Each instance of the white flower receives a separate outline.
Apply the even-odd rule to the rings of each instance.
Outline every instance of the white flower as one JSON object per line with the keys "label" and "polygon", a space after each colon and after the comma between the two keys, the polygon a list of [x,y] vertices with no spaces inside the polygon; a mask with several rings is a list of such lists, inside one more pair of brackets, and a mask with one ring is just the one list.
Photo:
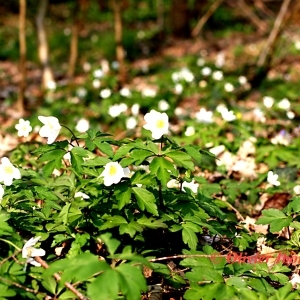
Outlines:
{"label": "white flower", "polygon": [[255,108],[253,111],[254,118],[258,121],[263,122],[267,121],[266,120],[266,118],[263,112],[260,108]]}
{"label": "white flower", "polygon": [[297,186],[294,186],[293,190],[295,194],[300,195],[300,185],[295,185]]}
{"label": "white flower", "polygon": [[273,171],[269,171],[268,174],[267,179],[268,183],[269,183],[273,185],[278,186],[280,185],[280,182],[278,180],[278,175],[273,173]]}
{"label": "white flower", "polygon": [[214,147],[209,150],[210,152],[216,156],[218,156],[227,149],[225,147],[224,145],[220,145],[215,147]]}
{"label": "white flower", "polygon": [[97,69],[93,72],[93,76],[96,78],[100,78],[103,77],[104,73],[102,70],[103,69]]}
{"label": "white flower", "polygon": [[181,94],[183,92],[183,88],[182,84],[178,83],[176,84],[174,90],[175,88],[175,94]]}
{"label": "white flower", "polygon": [[3,182],[5,186],[10,186],[12,183],[14,178],[15,179],[19,179],[21,178],[21,174],[18,168],[14,167],[10,161],[7,157],[3,157],[1,160],[0,169],[0,182]]}
{"label": "white flower", "polygon": [[34,257],[39,256],[43,256],[46,254],[45,250],[41,249],[37,249],[33,247],[39,240],[41,237],[39,236],[35,238],[32,238],[26,242],[22,250],[22,257],[25,258],[26,258],[26,263],[29,263],[35,266],[41,266],[41,264],[36,261],[35,261]]}
{"label": "white flower", "polygon": [[126,128],[129,130],[134,129],[137,125],[137,121],[135,117],[129,117],[126,121]]}
{"label": "white flower", "polygon": [[221,52],[218,53],[216,57],[215,65],[216,67],[220,68],[224,65],[225,61],[225,53],[221,51]]}
{"label": "white flower", "polygon": [[240,76],[239,75],[238,80],[241,85],[245,85],[248,81],[246,77],[244,76]]}
{"label": "white flower", "polygon": [[289,119],[294,119],[295,117],[295,113],[293,111],[290,111],[286,112],[286,114]]}
{"label": "white flower", "polygon": [[119,62],[117,61],[113,61],[111,64],[112,68],[115,70],[119,69]]}
{"label": "white flower", "polygon": [[196,184],[194,178],[191,182],[186,182],[185,180],[182,184],[182,191],[186,191],[185,188],[187,188],[191,189],[193,193],[197,193],[198,191],[199,184],[197,182]]}
{"label": "white flower", "polygon": [[38,116],[38,119],[45,125],[40,128],[39,132],[39,136],[48,138],[47,143],[48,144],[52,144],[55,140],[59,134],[60,130],[61,130],[61,126],[57,118],[52,116],[48,117],[42,116]]}
{"label": "white flower", "polygon": [[222,117],[225,121],[230,122],[236,120],[236,116],[235,116],[233,111],[223,110],[221,113]]}
{"label": "white flower", "polygon": [[104,89],[100,91],[100,96],[104,99],[109,98],[111,95],[111,90],[108,88]]}
{"label": "white flower", "polygon": [[186,128],[185,135],[187,136],[191,136],[195,134],[195,128],[193,126],[189,126]]}
{"label": "white flower", "polygon": [[121,96],[126,97],[131,97],[132,95],[131,91],[127,88],[125,87],[123,88],[119,91],[119,92]]}
{"label": "white flower", "polygon": [[197,59],[197,66],[201,67],[202,66],[206,63],[205,62],[204,58],[201,57]]}
{"label": "white flower", "polygon": [[21,118],[19,121],[19,123],[15,125],[15,129],[18,131],[18,136],[21,137],[28,137],[29,133],[32,131],[32,127],[30,125],[30,121],[26,120],[25,122],[25,120]]}
{"label": "white flower", "polygon": [[76,192],[74,196],[76,198],[77,197],[83,199],[89,199],[90,197],[86,194],[82,192]]}
{"label": "white flower", "polygon": [[132,115],[137,116],[139,113],[140,105],[136,103],[132,105],[134,106],[131,107],[131,111]]}
{"label": "white flower", "polygon": [[176,116],[181,116],[185,113],[184,109],[178,106],[179,107],[176,107],[174,112]]}
{"label": "white flower", "polygon": [[84,62],[82,68],[83,66],[83,70],[86,72],[89,72],[91,69],[91,64],[88,62]]}
{"label": "white flower", "polygon": [[205,67],[201,70],[201,74],[204,76],[209,76],[210,75],[212,71],[210,67]]}
{"label": "white flower", "polygon": [[158,108],[160,111],[164,111],[168,110],[170,106],[168,102],[165,100],[163,99],[159,101],[158,104]]}
{"label": "white flower", "polygon": [[5,193],[4,189],[2,185],[0,185],[0,203],[3,198],[4,193]]}
{"label": "white flower", "polygon": [[286,98],[282,99],[278,104],[278,106],[280,109],[287,110],[289,109],[291,105],[289,100]]}
{"label": "white flower", "polygon": [[203,80],[202,79],[199,83],[199,87],[204,88],[207,86],[207,81]]}
{"label": "white flower", "polygon": [[119,115],[127,110],[127,105],[124,103],[120,103],[122,104],[116,104],[112,106],[109,107],[108,113],[111,117],[115,117],[119,116]]}
{"label": "white flower", "polygon": [[121,178],[125,176],[124,170],[121,165],[117,162],[110,162],[105,165],[104,170],[101,174],[100,177],[104,177],[104,185],[107,186],[111,186],[112,184],[116,184],[120,182]]}
{"label": "white flower", "polygon": [[300,275],[296,273],[295,273],[291,276],[291,280],[288,281],[292,284],[292,287],[296,289],[297,287],[300,283]]}
{"label": "white flower", "polygon": [[100,88],[101,84],[101,81],[98,79],[94,79],[92,82],[93,87],[96,89]]}
{"label": "white flower", "polygon": [[77,123],[75,128],[78,132],[83,133],[87,131],[88,130],[90,126],[89,121],[83,118],[81,118]]}
{"label": "white flower", "polygon": [[212,74],[212,78],[217,81],[219,81],[223,79],[223,72],[219,70],[218,71],[214,71]]}
{"label": "white flower", "polygon": [[169,188],[174,188],[179,189],[180,185],[179,181],[176,180],[176,179],[172,179],[168,181],[167,186]]}
{"label": "white flower", "polygon": [[142,91],[142,95],[145,97],[155,97],[157,93],[155,89],[153,88],[147,87],[149,88],[144,88]]}
{"label": "white flower", "polygon": [[269,96],[264,96],[263,99],[263,103],[265,107],[270,108],[273,106],[274,102],[274,98]]}
{"label": "white flower", "polygon": [[76,91],[76,95],[80,98],[84,98],[87,94],[87,90],[83,87],[78,88]]}
{"label": "white flower", "polygon": [[283,129],[277,135],[270,139],[271,143],[275,145],[278,144],[284,145],[287,146],[292,142],[292,137],[287,131]]}
{"label": "white flower", "polygon": [[300,50],[300,41],[299,40],[295,40],[297,41],[294,41],[294,45],[297,50]]}
{"label": "white flower", "polygon": [[198,111],[200,112],[197,112],[195,116],[196,116],[196,120],[201,123],[210,124],[208,123],[213,123],[213,113],[210,111],[208,111],[204,108],[202,108]]}
{"label": "white flower", "polygon": [[224,88],[226,92],[233,92],[234,90],[234,86],[230,83],[225,83]]}
{"label": "white flower", "polygon": [[56,82],[51,80],[46,83],[46,88],[49,90],[55,90],[56,88]]}
{"label": "white flower", "polygon": [[165,113],[161,113],[154,110],[151,110],[149,114],[148,112],[144,117],[145,122],[146,120],[146,124],[142,127],[144,128],[151,131],[152,133],[152,138],[157,139],[161,138],[163,134],[167,134],[168,133],[169,123],[169,119],[167,114]]}

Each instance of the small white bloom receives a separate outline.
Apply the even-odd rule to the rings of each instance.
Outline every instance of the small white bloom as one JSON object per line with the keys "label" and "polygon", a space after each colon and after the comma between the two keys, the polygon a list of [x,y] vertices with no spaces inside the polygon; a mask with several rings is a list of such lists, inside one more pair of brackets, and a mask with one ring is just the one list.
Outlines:
{"label": "small white bloom", "polygon": [[197,59],[197,66],[201,67],[202,66],[206,63],[205,62],[204,58],[201,57]]}
{"label": "small white bloom", "polygon": [[201,74],[204,76],[208,76],[211,75],[212,71],[210,67],[205,67],[201,70]]}
{"label": "small white bloom", "polygon": [[77,198],[85,199],[89,199],[90,197],[86,194],[82,192],[76,192],[74,196],[75,198],[79,197]]}
{"label": "small white bloom", "polygon": [[103,77],[104,73],[102,70],[103,69],[96,69],[95,71],[94,69],[93,75],[95,78],[99,78]]}
{"label": "small white bloom", "polygon": [[194,179],[190,182],[184,181],[182,184],[182,191],[186,191],[185,188],[187,188],[191,189],[193,193],[197,193],[198,191],[199,184],[194,182],[196,181]]}
{"label": "small white bloom", "polygon": [[116,104],[109,107],[108,114],[112,117],[117,117],[121,114],[126,111],[128,107],[127,106],[125,103],[120,103],[122,104]]}
{"label": "small white bloom", "polygon": [[287,146],[292,142],[292,137],[287,131],[283,129],[276,135],[270,139],[271,143],[275,145],[278,144],[284,145]]}
{"label": "small white bloom", "polygon": [[186,136],[191,136],[195,134],[195,128],[193,126],[189,126],[186,128],[185,135]]}
{"label": "small white bloom", "polygon": [[84,98],[87,94],[87,90],[83,87],[78,88],[76,91],[76,95],[80,98]]}
{"label": "small white bloom", "polygon": [[174,188],[179,189],[180,185],[179,181],[176,180],[176,179],[172,179],[168,181],[167,186],[169,188]]}
{"label": "small white bloom", "polygon": [[136,103],[131,107],[131,112],[133,116],[137,116],[139,113],[140,105]]}
{"label": "small white bloom", "polygon": [[19,123],[15,125],[15,129],[18,131],[18,136],[21,137],[28,137],[29,133],[32,131],[32,127],[30,125],[30,121],[26,120],[25,122],[25,120],[21,118],[19,121]]}
{"label": "small white bloom", "polygon": [[182,84],[178,83],[175,85],[174,92],[175,90],[175,94],[181,94],[183,92],[183,88]]}
{"label": "small white bloom", "polygon": [[180,78],[179,77],[179,73],[177,72],[173,72],[175,73],[172,73],[171,77],[173,82],[178,82]]}
{"label": "small white bloom", "polygon": [[117,61],[113,61],[111,64],[111,65],[114,70],[118,70],[119,68],[119,62]]}
{"label": "small white bloom", "polygon": [[104,89],[100,91],[100,96],[104,99],[109,98],[111,95],[111,90],[108,88]]}
{"label": "small white bloom", "polygon": [[83,67],[84,72],[89,72],[91,69],[91,64],[88,62],[84,62],[82,67]]}
{"label": "small white bloom", "polygon": [[219,111],[217,112],[222,113],[224,111],[228,111],[228,109],[225,105],[221,103],[222,104],[220,104],[216,107],[216,111]]}
{"label": "small white bloom", "polygon": [[200,112],[197,112],[195,116],[197,121],[201,123],[203,123],[208,124],[213,123],[213,112],[209,111],[208,111],[204,108],[202,108],[198,111]]}
{"label": "small white bloom", "polygon": [[21,174],[19,169],[13,166],[13,165],[7,157],[3,157],[1,160],[0,169],[0,182],[3,182],[5,186],[10,186],[12,183],[14,178],[15,179],[19,179],[21,178]]}
{"label": "small white bloom", "polygon": [[176,116],[180,116],[184,114],[185,113],[184,109],[180,107],[176,107],[174,112]]}
{"label": "small white bloom", "polygon": [[223,79],[223,72],[219,70],[218,71],[214,71],[212,74],[212,78],[217,81],[219,81]]}
{"label": "small white bloom", "polygon": [[48,144],[52,144],[55,140],[59,134],[60,130],[61,130],[61,126],[57,118],[52,116],[48,117],[42,116],[38,116],[38,119],[45,125],[40,128],[39,132],[39,136],[48,138],[47,143]]}
{"label": "small white bloom", "polygon": [[221,51],[221,52],[218,53],[216,57],[215,65],[216,67],[220,68],[224,65],[225,61],[225,53]]}
{"label": "small white bloom", "polygon": [[253,111],[254,118],[258,121],[263,122],[267,121],[266,120],[266,118],[263,112],[260,108],[255,108]]}
{"label": "small white bloom", "polygon": [[295,117],[295,113],[293,111],[290,111],[286,112],[286,114],[289,119],[294,119]]}
{"label": "small white bloom", "polygon": [[26,258],[26,263],[29,263],[35,266],[41,266],[41,264],[36,261],[35,261],[34,257],[39,256],[43,256],[46,254],[45,250],[41,249],[37,249],[33,247],[39,240],[41,237],[39,236],[35,238],[32,238],[26,242],[22,250],[22,257],[25,258]]}
{"label": "small white bloom", "polygon": [[101,174],[100,177],[104,177],[104,185],[107,186],[111,186],[112,184],[116,184],[120,182],[121,178],[125,176],[124,171],[124,170],[121,165],[117,162],[110,162],[105,165],[104,170]]}
{"label": "small white bloom", "polygon": [[300,185],[295,185],[297,186],[294,186],[293,190],[295,194],[300,195]]}
{"label": "small white bloom", "polygon": [[93,87],[96,89],[100,88],[101,84],[101,81],[98,79],[94,79],[92,82]]}
{"label": "small white bloom", "polygon": [[0,203],[3,198],[5,192],[3,187],[4,186],[0,185]]}
{"label": "small white bloom", "polygon": [[157,139],[161,138],[163,134],[167,134],[168,133],[169,123],[169,119],[167,114],[165,113],[161,113],[154,110],[151,110],[149,114],[148,112],[144,117],[145,122],[146,120],[146,124],[142,127],[144,128],[151,131],[152,135],[152,138]]}
{"label": "small white bloom", "polygon": [[160,111],[164,111],[168,110],[170,106],[168,102],[165,100],[163,99],[159,101],[158,104],[158,108]]}
{"label": "small white bloom", "polygon": [[192,72],[188,69],[187,68],[183,68],[182,70],[181,68],[180,75],[179,73],[180,78],[186,81],[187,82],[192,82],[194,80],[194,76]]}
{"label": "small white bloom", "polygon": [[222,117],[225,121],[230,122],[236,120],[236,117],[233,111],[231,111],[225,110],[221,112]]}
{"label": "small white bloom", "polygon": [[157,93],[155,89],[153,88],[151,88],[147,87],[149,88],[144,88],[141,93],[143,93],[141,94],[145,97],[155,97]]}
{"label": "small white bloom", "polygon": [[207,86],[207,81],[205,80],[201,80],[199,83],[199,87],[204,88]]}
{"label": "small white bloom", "polygon": [[126,121],[126,127],[129,131],[130,130],[134,129],[137,125],[137,121],[135,117],[129,117]]}
{"label": "small white bloom", "polygon": [[234,86],[230,83],[225,83],[224,86],[225,91],[228,92],[233,92],[234,90]]}
{"label": "small white bloom", "polygon": [[278,180],[278,175],[273,173],[273,171],[269,171],[268,174],[267,179],[268,183],[269,183],[273,185],[278,186],[280,185],[280,182]]}
{"label": "small white bloom", "polygon": [[238,80],[241,85],[245,85],[248,81],[246,77],[244,76],[240,76],[239,75]]}
{"label": "small white bloom", "polygon": [[89,121],[83,118],[81,118],[77,123],[75,128],[78,132],[83,133],[87,131],[88,130],[90,126]]}
{"label": "small white bloom", "polygon": [[46,88],[49,90],[55,90],[57,86],[55,81],[50,80],[50,82],[49,80],[46,84]]}
{"label": "small white bloom", "polygon": [[132,96],[132,94],[130,90],[128,88],[124,87],[125,88],[122,88],[119,92],[121,96],[126,97],[128,98]]}
{"label": "small white bloom", "polygon": [[[293,289],[294,288],[298,288],[297,287],[300,283],[300,275],[296,273],[295,273],[291,276],[291,280],[288,281],[292,284]],[[299,44],[299,48],[300,50],[300,46]]]}
{"label": "small white bloom", "polygon": [[225,147],[224,145],[218,145],[220,146],[216,146],[210,149],[209,152],[210,152],[216,156],[218,156],[227,149]]}
{"label": "small white bloom", "polygon": [[278,107],[281,109],[285,110],[289,110],[289,109],[291,105],[290,101],[286,98],[282,99],[278,104]]}
{"label": "small white bloom", "polygon": [[264,96],[263,99],[263,103],[265,107],[270,108],[273,106],[274,102],[274,98],[269,96]]}

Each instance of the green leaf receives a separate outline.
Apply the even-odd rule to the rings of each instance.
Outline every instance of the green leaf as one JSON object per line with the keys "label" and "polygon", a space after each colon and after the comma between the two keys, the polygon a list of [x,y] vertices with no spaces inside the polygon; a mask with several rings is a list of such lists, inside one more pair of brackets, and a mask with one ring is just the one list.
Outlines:
{"label": "green leaf", "polygon": [[103,166],[112,161],[106,157],[97,157],[95,158],[94,158],[84,161],[82,165],[84,166],[91,167],[98,167]]}
{"label": "green leaf", "polygon": [[189,249],[195,250],[198,244],[198,238],[196,234],[196,232],[201,232],[201,231],[200,227],[195,224],[190,222],[185,222],[187,223],[182,224],[183,229],[182,232],[183,242],[189,246],[191,248]]}
{"label": "green leaf", "polygon": [[189,155],[199,164],[201,162],[202,154],[200,152],[198,147],[193,145],[188,145],[183,147],[186,151],[188,155]]}
{"label": "green leaf", "polygon": [[167,185],[167,183],[170,179],[171,174],[176,171],[175,170],[174,165],[163,157],[155,157],[151,162],[149,166],[150,172],[155,176],[161,181],[163,185]]}
{"label": "green leaf", "polygon": [[111,145],[106,142],[103,142],[102,138],[97,138],[93,140],[93,142],[98,148],[98,149],[109,157],[113,157],[114,153],[112,149]]}
{"label": "green leaf", "polygon": [[59,214],[58,219],[61,219],[64,224],[67,224],[68,220],[68,216],[69,210],[71,206],[71,203],[67,203],[62,209],[60,213]]}
{"label": "green leaf", "polygon": [[41,282],[43,287],[47,290],[53,294],[56,294],[57,283],[55,279],[53,277],[49,276],[43,276],[43,280]]}
{"label": "green leaf", "polygon": [[287,205],[296,213],[300,212],[300,196],[297,196],[292,199],[292,201]]}
{"label": "green leaf", "polygon": [[143,229],[141,225],[135,221],[132,221],[128,224],[121,224],[119,230],[121,235],[122,234],[126,233],[128,234],[133,238],[136,233],[137,232],[141,232]]}
{"label": "green leaf", "polygon": [[153,153],[147,150],[134,149],[130,154],[130,156],[133,160],[132,163],[136,164],[134,165],[139,165],[143,163],[145,160],[147,158],[153,155]]}
{"label": "green leaf", "polygon": [[81,174],[82,172],[82,165],[84,161],[81,155],[74,154],[76,153],[72,151],[74,148],[71,150],[70,154],[71,156],[71,164],[73,168],[74,168],[77,173]]}
{"label": "green leaf", "polygon": [[101,300],[105,299],[110,300],[114,300],[118,298],[119,286],[119,281],[118,274],[115,270],[111,269],[104,271],[100,276],[99,276],[89,285],[88,286],[87,292],[90,299],[95,300]]}
{"label": "green leaf", "polygon": [[43,175],[44,177],[48,177],[51,176],[54,170],[54,169],[58,169],[58,171],[61,167],[61,159],[57,159],[59,160],[53,160],[44,165],[44,167],[42,169]]}
{"label": "green leaf", "polygon": [[124,156],[128,155],[131,149],[134,148],[134,144],[132,143],[128,144],[126,144],[121,146],[115,153],[113,159],[113,161],[117,161],[118,160]]}
{"label": "green leaf", "polygon": [[109,216],[105,217],[106,221],[103,225],[100,226],[100,230],[102,231],[108,229],[119,226],[123,224],[128,224],[126,220],[126,219],[121,216],[116,215],[114,216]]}
{"label": "green leaf", "polygon": [[157,220],[153,218],[152,217],[148,218],[145,216],[143,216],[143,217],[137,220],[137,221],[141,226],[153,229],[162,228],[167,228],[168,226],[160,220]]}
{"label": "green leaf", "polygon": [[247,285],[244,279],[240,277],[231,277],[226,280],[226,284],[230,286],[234,286],[238,288],[243,288],[247,286]]}
{"label": "green leaf", "polygon": [[140,269],[127,263],[125,263],[120,265],[115,269],[118,271],[119,275],[119,279],[120,289],[122,293],[126,298],[126,299],[135,300],[140,300],[141,294],[141,292],[146,292],[147,290],[147,286],[146,281]]}
{"label": "green leaf", "polygon": [[184,152],[180,151],[173,151],[165,153],[165,157],[166,156],[172,159],[174,162],[180,166],[182,166],[187,169],[194,170],[194,164],[192,161],[192,160],[191,156]]}
{"label": "green leaf", "polygon": [[125,205],[130,203],[131,201],[131,188],[129,187],[127,182],[122,182],[115,186],[115,194],[116,198],[118,201],[118,209],[121,210]]}
{"label": "green leaf", "polygon": [[11,288],[8,287],[8,286],[1,284],[0,285],[0,297],[4,297],[1,299],[6,299],[6,297],[12,297],[16,295],[16,291]]}
{"label": "green leaf", "polygon": [[117,240],[113,238],[111,233],[107,233],[100,235],[101,240],[103,241],[107,248],[111,256],[112,255],[113,255],[121,243]]}
{"label": "green leaf", "polygon": [[57,160],[59,159],[61,160],[66,153],[66,151],[62,149],[56,149],[45,153],[41,156],[40,156],[38,160],[41,162]]}
{"label": "green leaf", "polygon": [[156,206],[155,202],[155,198],[153,194],[145,189],[137,187],[133,187],[132,190],[137,200],[138,205],[142,211],[146,210],[156,216],[158,216],[157,206]]}
{"label": "green leaf", "polygon": [[8,225],[8,223],[4,221],[1,221],[0,219],[0,236],[5,235],[11,235],[14,231],[12,227]]}
{"label": "green leaf", "polygon": [[289,226],[293,219],[291,216],[287,216],[281,211],[277,209],[271,208],[272,209],[263,210],[262,213],[262,217],[261,217],[257,220],[256,224],[261,224],[263,225],[270,224],[270,229],[271,233],[280,231],[282,228],[287,227]]}

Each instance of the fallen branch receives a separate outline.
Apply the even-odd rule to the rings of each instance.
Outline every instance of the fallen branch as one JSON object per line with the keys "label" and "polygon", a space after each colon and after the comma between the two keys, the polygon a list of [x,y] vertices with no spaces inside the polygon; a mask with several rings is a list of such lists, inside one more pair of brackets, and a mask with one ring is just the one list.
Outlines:
{"label": "fallen branch", "polygon": [[[65,282],[64,285],[72,292],[79,298],[77,299],[83,300],[87,300],[88,298],[86,297],[80,292],[71,284],[67,282]],[[40,257],[36,256],[35,259],[36,261],[40,263],[43,268],[48,269],[49,267],[49,265]],[[61,280],[61,276],[57,273],[54,273],[53,276],[57,281],[59,281]]]}

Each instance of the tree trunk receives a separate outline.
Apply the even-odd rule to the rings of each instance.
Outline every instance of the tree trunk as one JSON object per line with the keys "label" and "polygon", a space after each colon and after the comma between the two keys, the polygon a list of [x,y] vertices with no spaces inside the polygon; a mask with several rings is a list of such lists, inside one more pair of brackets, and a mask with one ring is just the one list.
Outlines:
{"label": "tree trunk", "polygon": [[121,5],[120,0],[114,0],[112,1],[113,5],[114,17],[115,33],[116,51],[116,55],[119,66],[118,82],[120,87],[123,87],[126,82],[126,72],[124,60],[124,52],[122,40],[122,24],[121,9]]}
{"label": "tree trunk", "polygon": [[24,113],[24,103],[26,84],[26,28],[26,0],[19,0],[19,32],[20,54],[20,75],[19,92],[18,99],[16,104],[16,108],[21,115]]}
{"label": "tree trunk", "polygon": [[170,15],[171,17],[171,23],[172,33],[175,37],[186,38],[190,37],[190,27],[189,20],[188,1],[186,0],[173,0],[172,3]]}
{"label": "tree trunk", "polygon": [[37,32],[38,38],[38,49],[39,59],[41,64],[42,70],[42,87],[47,89],[50,88],[50,89],[55,87],[55,82],[53,74],[49,64],[49,59],[48,46],[45,27],[44,25],[44,21],[48,4],[48,0],[40,0],[39,2],[37,14],[36,19]]}

